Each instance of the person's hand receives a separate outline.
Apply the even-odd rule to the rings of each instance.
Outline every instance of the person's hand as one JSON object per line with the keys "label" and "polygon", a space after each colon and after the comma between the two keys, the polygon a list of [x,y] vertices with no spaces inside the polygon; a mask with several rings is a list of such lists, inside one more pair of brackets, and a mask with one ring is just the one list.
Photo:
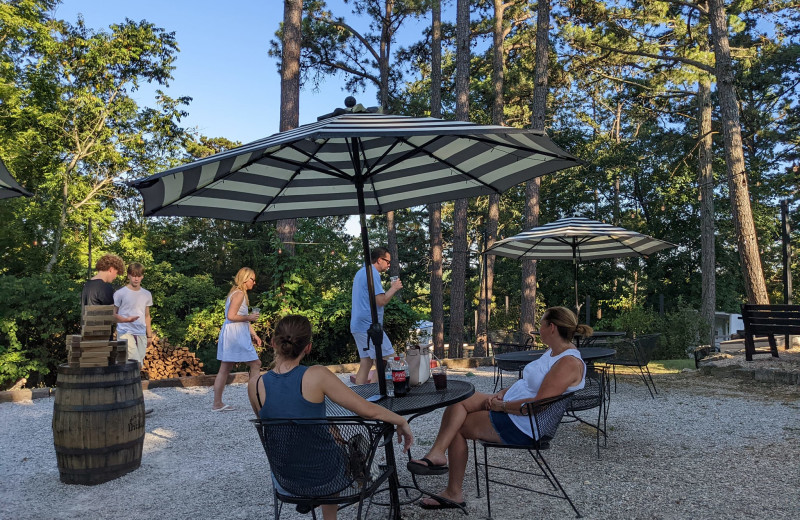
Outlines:
{"label": "person's hand", "polygon": [[259,347],[261,347],[262,343],[262,341],[260,337],[256,335],[255,335],[251,338],[257,343],[255,344]]}
{"label": "person's hand", "polygon": [[392,279],[390,287],[396,291],[397,291],[403,288],[402,280],[398,278],[397,278],[393,280]]}
{"label": "person's hand", "polygon": [[252,313],[247,315],[247,320],[251,322],[256,322],[259,318],[260,314],[256,313]]}
{"label": "person's hand", "polygon": [[397,425],[396,429],[397,435],[397,440],[398,444],[403,444],[403,451],[404,453],[408,452],[410,448],[413,443],[413,434],[407,421],[406,420],[403,424]]}

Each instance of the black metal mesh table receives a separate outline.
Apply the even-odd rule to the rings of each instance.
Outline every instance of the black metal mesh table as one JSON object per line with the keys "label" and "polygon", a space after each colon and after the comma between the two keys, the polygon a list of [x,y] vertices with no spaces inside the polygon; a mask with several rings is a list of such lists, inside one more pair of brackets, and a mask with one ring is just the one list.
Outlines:
{"label": "black metal mesh table", "polygon": [[[408,394],[402,397],[392,397],[384,396],[373,402],[402,416],[409,416],[408,422],[419,416],[461,401],[468,398],[474,394],[475,388],[471,383],[455,380],[448,378],[446,390],[436,390],[432,379],[421,385],[415,387],[411,387]],[[397,473],[390,478],[389,494],[391,504],[397,505],[395,512],[395,519],[399,519],[399,505],[415,501],[419,496],[400,502],[399,489],[405,489],[408,498],[408,490],[412,487],[400,485]],[[365,399],[379,394],[379,388],[377,383],[352,386],[350,388]],[[352,412],[331,401],[326,396],[326,416],[352,416]],[[387,464],[395,464],[394,449],[390,441],[386,447]],[[412,473],[413,489],[422,494],[433,496],[433,494],[420,488]],[[464,507],[458,506],[465,513]],[[412,457],[409,451],[409,459]]]}
{"label": "black metal mesh table", "polygon": [[[499,370],[512,371],[520,371],[529,363],[541,357],[546,351],[540,350],[535,351],[527,351],[506,353],[495,356],[495,362]],[[604,359],[613,357],[617,350],[611,348],[597,347],[585,347],[578,349],[583,360],[588,364]]]}
{"label": "black metal mesh table", "polygon": [[[403,397],[383,397],[379,399],[375,403],[400,415],[410,416],[409,421],[418,416],[463,400],[473,395],[475,391],[474,386],[469,382],[448,379],[446,390],[436,390],[432,379],[417,387],[412,387],[407,395]],[[377,382],[350,387],[361,397],[368,398],[379,393]],[[326,416],[349,416],[353,413],[326,398]]]}

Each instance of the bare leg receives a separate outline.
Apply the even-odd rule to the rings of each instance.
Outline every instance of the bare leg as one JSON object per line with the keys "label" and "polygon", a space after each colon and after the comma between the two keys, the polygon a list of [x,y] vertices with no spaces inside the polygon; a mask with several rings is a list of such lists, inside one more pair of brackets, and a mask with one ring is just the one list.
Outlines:
{"label": "bare leg", "polygon": [[229,375],[233,366],[233,362],[225,362],[221,362],[219,371],[215,379],[214,386],[214,399],[212,408],[217,409],[225,406],[222,400],[222,395]]}
{"label": "bare leg", "polygon": [[328,504],[320,506],[322,511],[323,517],[324,520],[336,520],[337,516],[338,508],[338,504]]}
{"label": "bare leg", "polygon": [[443,415],[439,431],[432,447],[425,456],[433,463],[439,465],[443,465],[448,463],[446,453],[451,444],[465,423],[469,414],[480,411],[485,411],[488,399],[494,394],[486,394],[477,392],[469,398],[465,400],[447,407]]}
{"label": "bare leg", "polygon": [[356,374],[355,384],[359,385],[367,383],[369,372],[373,365],[373,359],[368,357],[364,358],[361,358],[359,368]]}
{"label": "bare leg", "polygon": [[[432,463],[437,464],[447,463],[449,467],[447,487],[439,495],[456,502],[463,502],[463,484],[469,451],[466,439],[480,439],[497,442],[501,441],[494,429],[489,418],[489,412],[486,408],[486,400],[491,396],[487,394],[474,394],[471,398],[451,406],[446,409],[436,441],[426,456]],[[422,502],[434,505],[438,502],[434,499],[428,498]]]}
{"label": "bare leg", "polygon": [[256,359],[256,360],[248,362],[249,370],[249,378],[251,379],[256,376],[260,375],[261,363],[260,359]]}

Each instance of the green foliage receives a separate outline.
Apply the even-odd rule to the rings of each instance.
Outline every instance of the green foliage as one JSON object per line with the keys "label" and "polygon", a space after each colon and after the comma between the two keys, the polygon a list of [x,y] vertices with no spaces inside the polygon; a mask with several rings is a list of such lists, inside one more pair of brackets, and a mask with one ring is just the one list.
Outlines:
{"label": "green foliage", "polygon": [[615,316],[611,317],[606,317],[596,323],[594,327],[598,330],[609,330],[625,332],[627,337],[632,337],[656,332],[660,332],[659,327],[660,323],[657,313],[651,309],[647,309],[638,305],[633,305],[623,300],[607,305],[612,309],[617,311]]}
{"label": "green foliage", "polygon": [[679,305],[677,309],[666,313],[659,321],[659,330],[662,334],[659,344],[659,349],[654,356],[660,359],[674,359],[685,358],[692,349],[700,345],[709,343],[709,327],[698,311],[687,306]]}
{"label": "green foliage", "polygon": [[225,290],[215,285],[211,276],[207,274],[200,274],[193,276],[187,276],[173,271],[168,264],[162,263],[146,270],[143,285],[153,293],[154,304],[151,313],[153,320],[153,327],[173,344],[183,344],[188,333],[188,326],[192,317],[199,311],[210,304],[224,297]]}
{"label": "green foliage", "polygon": [[691,308],[680,297],[675,305],[674,310],[668,311],[662,316],[651,309],[636,305],[630,305],[623,302],[617,302],[612,308],[616,308],[617,314],[613,317],[605,317],[594,325],[597,330],[607,330],[624,331],[627,337],[633,337],[655,333],[660,334],[659,347],[654,356],[659,359],[678,359],[685,358],[689,350],[699,345],[708,343],[709,328],[698,311]]}
{"label": "green foliage", "polygon": [[19,377],[36,377],[28,384],[50,384],[54,382],[57,365],[65,361],[66,335],[79,333],[79,317],[81,284],[59,275],[43,274],[29,277],[0,276],[0,300],[3,304],[0,308],[0,388],[15,381]]}
{"label": "green foliage", "polygon": [[35,371],[43,371],[47,369],[40,360],[27,358],[17,337],[16,323],[12,320],[0,320],[0,338],[4,338],[4,344],[0,342],[0,390],[3,390],[14,384],[22,378],[27,378]]}

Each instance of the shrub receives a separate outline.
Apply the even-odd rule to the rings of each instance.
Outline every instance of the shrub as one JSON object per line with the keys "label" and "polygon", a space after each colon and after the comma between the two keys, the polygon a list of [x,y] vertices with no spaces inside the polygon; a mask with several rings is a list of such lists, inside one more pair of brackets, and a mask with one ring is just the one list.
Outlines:
{"label": "shrub", "polygon": [[658,328],[662,335],[660,339],[659,349],[656,353],[657,359],[674,359],[685,358],[688,352],[699,345],[709,343],[709,326],[697,310],[686,307],[679,297],[676,311],[668,312],[660,319]]}
{"label": "shrub", "polygon": [[30,379],[28,386],[54,384],[58,364],[66,361],[66,335],[79,333],[81,283],[56,274],[45,273],[28,277],[0,276],[0,300],[3,304],[0,308],[0,388],[5,388],[15,383],[17,379],[24,377]]}

